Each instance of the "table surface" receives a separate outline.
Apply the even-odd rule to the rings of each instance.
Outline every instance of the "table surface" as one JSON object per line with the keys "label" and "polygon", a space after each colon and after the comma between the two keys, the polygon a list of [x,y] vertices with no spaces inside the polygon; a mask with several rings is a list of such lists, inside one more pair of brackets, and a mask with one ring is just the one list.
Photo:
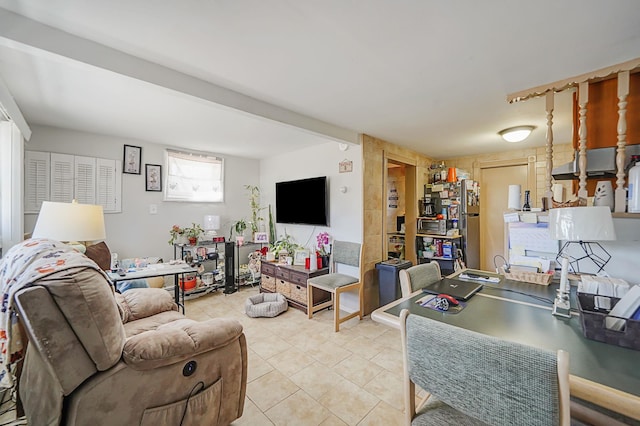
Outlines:
{"label": "table surface", "polygon": [[[552,350],[564,349],[570,356],[570,375],[613,389],[614,393],[621,391],[631,395],[626,401],[635,402],[636,406],[624,414],[637,418],[640,412],[640,351],[633,350],[584,338],[575,300],[575,289],[572,289],[571,306],[577,311],[569,318],[557,317],[551,314],[552,302],[558,285],[546,286],[507,280],[502,277],[500,283],[486,283],[481,291],[469,299],[467,306],[461,312],[454,314],[440,312],[421,306],[416,301],[426,295],[419,290],[407,298],[402,298],[378,309],[372,313],[372,320],[399,328],[399,315],[402,309],[408,309],[410,313],[419,315],[460,327],[507,340]],[[498,275],[479,271],[475,272],[494,276]]]}
{"label": "table surface", "polygon": [[172,275],[186,273],[194,273],[198,271],[187,264],[181,263],[177,264],[162,263],[158,264],[154,264],[143,268],[139,268],[133,271],[129,270],[122,276],[115,272],[107,271],[107,274],[111,280],[115,282],[119,281],[154,277],[157,276]]}

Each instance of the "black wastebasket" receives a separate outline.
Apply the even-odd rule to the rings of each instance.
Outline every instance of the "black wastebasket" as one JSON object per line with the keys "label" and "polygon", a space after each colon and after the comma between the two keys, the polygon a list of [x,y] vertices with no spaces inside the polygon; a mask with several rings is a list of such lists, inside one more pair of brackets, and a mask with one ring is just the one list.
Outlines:
{"label": "black wastebasket", "polygon": [[399,271],[402,269],[406,269],[412,266],[412,262],[394,259],[391,260],[380,262],[375,265],[378,273],[379,293],[379,303],[381,307],[401,297],[401,293],[399,277]]}

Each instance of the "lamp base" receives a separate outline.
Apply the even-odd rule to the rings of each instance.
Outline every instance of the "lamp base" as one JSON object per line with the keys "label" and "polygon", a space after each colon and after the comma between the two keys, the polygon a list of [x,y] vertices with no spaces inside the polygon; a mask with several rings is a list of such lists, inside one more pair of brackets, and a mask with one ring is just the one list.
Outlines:
{"label": "lamp base", "polygon": [[[611,258],[611,255],[603,248],[601,244],[597,242],[575,241],[566,241],[556,256],[556,261],[558,261],[564,257],[568,258],[572,272],[576,273],[580,273],[580,261],[587,259],[594,263],[598,269],[596,273],[600,273]],[[578,245],[583,253],[574,255],[570,254],[570,247],[573,245]]]}
{"label": "lamp base", "polygon": [[552,313],[552,315],[566,318],[570,318],[571,314],[569,298],[569,294],[566,293],[558,289],[554,303]]}

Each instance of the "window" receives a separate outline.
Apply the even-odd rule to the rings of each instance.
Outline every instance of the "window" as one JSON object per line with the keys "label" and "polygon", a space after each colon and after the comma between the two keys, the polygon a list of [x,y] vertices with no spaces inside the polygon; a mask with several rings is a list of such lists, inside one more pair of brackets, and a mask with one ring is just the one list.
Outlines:
{"label": "window", "polygon": [[223,178],[223,159],[218,157],[177,151],[167,149],[167,183],[165,189],[165,201],[217,202],[223,202],[224,189]]}

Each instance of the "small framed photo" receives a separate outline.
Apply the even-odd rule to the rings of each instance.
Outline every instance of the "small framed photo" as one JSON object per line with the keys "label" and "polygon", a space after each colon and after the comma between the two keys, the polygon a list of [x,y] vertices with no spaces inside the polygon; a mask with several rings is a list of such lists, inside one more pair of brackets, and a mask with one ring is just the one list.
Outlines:
{"label": "small framed photo", "polygon": [[299,265],[304,266],[305,264],[305,259],[310,256],[309,255],[309,251],[304,249],[302,250],[295,250],[295,254],[293,264],[295,265]]}
{"label": "small framed photo", "polygon": [[162,191],[162,178],[161,165],[149,164],[145,164],[145,177],[146,191]]}
{"label": "small framed photo", "polygon": [[256,232],[254,235],[254,242],[259,243],[267,243],[269,242],[268,235],[266,232]]}
{"label": "small framed photo", "polygon": [[123,173],[134,174],[141,174],[141,147],[133,146],[124,144],[123,170]]}

